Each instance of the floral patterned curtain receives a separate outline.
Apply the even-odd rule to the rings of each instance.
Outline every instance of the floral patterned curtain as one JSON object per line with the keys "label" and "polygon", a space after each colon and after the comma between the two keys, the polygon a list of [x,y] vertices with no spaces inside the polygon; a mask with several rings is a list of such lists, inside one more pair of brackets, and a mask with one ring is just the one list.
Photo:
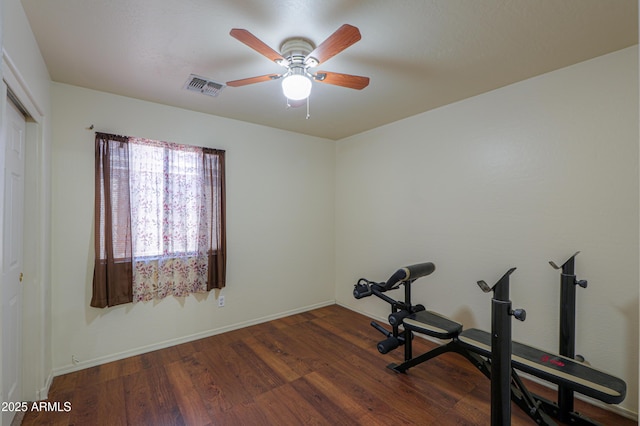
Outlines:
{"label": "floral patterned curtain", "polygon": [[128,189],[130,196],[131,240],[133,256],[131,288],[132,302],[145,301],[168,296],[185,296],[191,293],[204,292],[225,286],[226,244],[225,230],[224,151],[129,137],[128,166],[129,170]]}

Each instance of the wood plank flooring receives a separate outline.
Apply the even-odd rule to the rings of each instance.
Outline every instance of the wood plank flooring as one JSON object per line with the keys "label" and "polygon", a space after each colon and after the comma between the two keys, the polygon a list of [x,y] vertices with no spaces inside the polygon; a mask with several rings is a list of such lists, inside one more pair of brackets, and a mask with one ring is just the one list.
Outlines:
{"label": "wood plank flooring", "polygon": [[[382,425],[412,424],[423,425],[490,425],[490,382],[467,361],[457,354],[446,354],[414,368],[404,375],[385,368],[389,362],[402,362],[402,348],[386,355],[377,353],[376,344],[383,337],[369,325],[370,319],[347,309],[334,305],[261,324],[56,377],[49,392],[49,402],[71,403],[71,410],[55,412],[33,411],[26,413],[22,425]],[[606,425],[634,425],[638,423],[576,400],[576,410]],[[512,425],[536,424],[512,404]],[[436,345],[416,337],[413,353],[420,354]],[[534,391],[554,399],[554,393],[532,383]]]}

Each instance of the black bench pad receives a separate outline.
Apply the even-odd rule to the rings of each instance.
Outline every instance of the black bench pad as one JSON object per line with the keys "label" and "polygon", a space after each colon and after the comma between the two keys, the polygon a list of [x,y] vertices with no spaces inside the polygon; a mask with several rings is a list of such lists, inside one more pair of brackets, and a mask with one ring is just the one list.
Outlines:
{"label": "black bench pad", "polygon": [[[586,365],[570,358],[548,352],[513,341],[512,346],[512,366],[517,369],[556,384],[562,385],[584,395],[598,399],[606,403],[617,404],[624,400],[626,393],[626,383],[620,379]],[[485,331],[476,329],[468,329],[460,334],[459,341],[473,351],[487,357],[491,357],[491,334]]]}
{"label": "black bench pad", "polygon": [[403,319],[403,325],[405,329],[421,333],[444,340],[448,339],[452,339],[458,336],[462,330],[463,325],[432,311],[419,311]]}

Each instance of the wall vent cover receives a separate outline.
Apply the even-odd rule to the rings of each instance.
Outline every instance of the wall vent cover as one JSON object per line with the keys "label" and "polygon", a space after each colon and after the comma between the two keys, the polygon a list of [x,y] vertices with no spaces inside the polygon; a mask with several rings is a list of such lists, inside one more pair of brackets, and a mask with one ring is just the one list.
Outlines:
{"label": "wall vent cover", "polygon": [[194,74],[191,74],[188,79],[183,88],[190,91],[198,92],[209,96],[216,97],[223,89],[225,85]]}

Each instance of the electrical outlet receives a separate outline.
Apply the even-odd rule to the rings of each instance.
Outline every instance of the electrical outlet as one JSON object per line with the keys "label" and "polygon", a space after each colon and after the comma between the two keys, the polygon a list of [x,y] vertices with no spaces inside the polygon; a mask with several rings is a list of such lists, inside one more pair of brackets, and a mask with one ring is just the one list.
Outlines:
{"label": "electrical outlet", "polygon": [[218,307],[224,307],[225,305],[225,297],[224,295],[220,295],[218,298]]}

